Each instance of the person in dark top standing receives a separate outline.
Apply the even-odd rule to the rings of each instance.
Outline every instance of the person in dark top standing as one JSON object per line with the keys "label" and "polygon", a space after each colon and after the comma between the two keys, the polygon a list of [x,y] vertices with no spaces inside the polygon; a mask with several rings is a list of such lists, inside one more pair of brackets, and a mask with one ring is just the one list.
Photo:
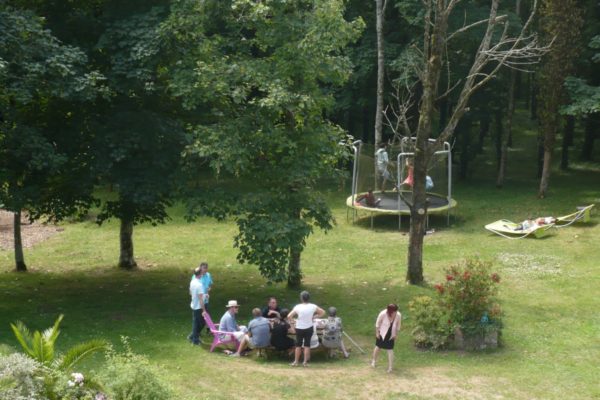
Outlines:
{"label": "person in dark top standing", "polygon": [[263,308],[262,311],[262,316],[265,318],[271,319],[276,318],[280,318],[281,309],[278,305],[277,299],[274,297],[270,297],[268,301],[268,305]]}
{"label": "person in dark top standing", "polygon": [[280,313],[280,317],[276,319],[273,325],[271,332],[271,344],[276,350],[283,351],[288,351],[290,355],[294,350],[294,339],[288,336],[290,334],[294,334],[295,332],[293,327],[291,327],[287,320],[286,320],[290,310],[283,308]]}

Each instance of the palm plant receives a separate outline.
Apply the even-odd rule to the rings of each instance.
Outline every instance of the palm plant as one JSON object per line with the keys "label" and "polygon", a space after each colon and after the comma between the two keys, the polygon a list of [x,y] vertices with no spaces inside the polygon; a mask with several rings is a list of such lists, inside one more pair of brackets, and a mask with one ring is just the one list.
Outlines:
{"label": "palm plant", "polygon": [[64,354],[56,354],[55,349],[55,343],[60,333],[59,326],[64,316],[61,314],[57,319],[52,327],[47,329],[42,332],[38,331],[31,333],[25,324],[20,321],[10,325],[25,354],[46,366],[61,371],[68,371],[80,361],[97,351],[106,349],[107,345],[106,341],[99,339],[95,339],[82,343],[76,345],[67,350]]}

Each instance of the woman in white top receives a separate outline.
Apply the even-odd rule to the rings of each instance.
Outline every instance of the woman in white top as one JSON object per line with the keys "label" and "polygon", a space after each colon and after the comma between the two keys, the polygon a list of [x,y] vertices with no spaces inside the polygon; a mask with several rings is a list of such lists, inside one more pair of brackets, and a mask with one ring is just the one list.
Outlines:
{"label": "woman in white top", "polygon": [[380,349],[385,349],[388,354],[388,373],[392,372],[392,366],[394,358],[393,350],[396,338],[401,325],[401,315],[398,311],[398,306],[395,304],[389,304],[386,308],[379,313],[376,321],[375,328],[376,344],[373,353],[371,364],[372,367],[375,367],[376,359]]}
{"label": "woman in white top", "polygon": [[324,316],[325,311],[316,305],[309,302],[310,296],[307,291],[303,291],[300,295],[301,303],[295,306],[288,316],[290,320],[294,317],[298,317],[295,324],[296,338],[295,360],[290,366],[297,366],[302,352],[302,347],[304,350],[304,359],[303,366],[307,367],[310,359],[310,344],[313,331],[313,319],[315,315],[320,317]]}

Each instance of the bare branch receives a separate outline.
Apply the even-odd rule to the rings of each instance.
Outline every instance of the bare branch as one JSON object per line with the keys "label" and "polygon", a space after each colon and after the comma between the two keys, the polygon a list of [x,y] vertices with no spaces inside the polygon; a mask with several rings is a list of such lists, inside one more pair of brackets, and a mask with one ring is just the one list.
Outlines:
{"label": "bare branch", "polygon": [[413,95],[414,97],[413,87],[407,84],[403,88],[398,84],[393,84],[396,92],[391,95],[394,101],[387,106],[384,112],[384,117],[386,121],[386,125],[391,129],[394,134],[394,137],[400,140],[405,136],[413,136],[408,121],[411,119],[408,116],[409,110],[414,106]]}
{"label": "bare branch", "polygon": [[443,93],[443,94],[436,98],[436,101],[438,101],[449,95],[461,82],[462,80],[459,79],[452,87],[448,88],[446,92]]}
{"label": "bare branch", "polygon": [[[489,18],[485,19],[483,19],[468,25],[463,25],[463,27],[455,31],[447,37],[446,41],[449,41],[456,36],[475,27],[489,22]],[[499,23],[504,21],[508,19],[506,15],[501,15],[503,16],[498,16],[494,22],[495,23]]]}
{"label": "bare branch", "polygon": [[450,14],[455,6],[462,0],[451,0],[446,9],[447,14]]}
{"label": "bare branch", "polygon": [[[493,0],[488,21],[486,32],[481,42],[470,71],[466,79],[458,101],[446,126],[437,140],[441,143],[446,140],[453,132],[458,122],[466,110],[467,103],[471,95],[490,80],[496,76],[501,67],[506,66],[513,69],[526,70],[525,66],[538,63],[543,54],[548,52],[552,43],[545,46],[539,44],[536,35],[526,33],[532,22],[537,9],[537,0],[534,0],[532,11],[517,37],[508,37],[508,21],[496,16],[499,0]],[[500,37],[492,46],[492,41],[495,25],[503,24],[504,28]],[[491,62],[496,64],[490,72],[482,73],[483,69]]]}

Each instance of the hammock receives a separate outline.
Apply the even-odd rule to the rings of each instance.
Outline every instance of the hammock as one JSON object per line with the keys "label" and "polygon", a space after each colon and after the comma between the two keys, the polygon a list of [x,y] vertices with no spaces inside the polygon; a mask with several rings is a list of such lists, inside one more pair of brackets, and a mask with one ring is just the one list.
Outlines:
{"label": "hammock", "polygon": [[522,225],[508,220],[499,220],[486,225],[485,226],[486,229],[498,235],[508,239],[521,239],[530,236],[537,238],[541,238],[547,236],[549,233],[550,228],[554,227],[554,224],[537,225],[535,224],[527,229],[517,229]]}

